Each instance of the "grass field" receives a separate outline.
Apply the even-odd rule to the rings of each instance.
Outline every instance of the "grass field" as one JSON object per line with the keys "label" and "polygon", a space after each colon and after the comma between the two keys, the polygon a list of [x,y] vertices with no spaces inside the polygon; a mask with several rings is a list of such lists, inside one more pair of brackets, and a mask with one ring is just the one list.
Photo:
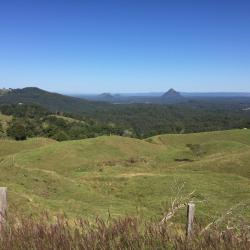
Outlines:
{"label": "grass field", "polygon": [[[174,197],[179,186],[184,185],[182,192],[183,196],[195,190],[195,201],[203,201],[197,203],[196,215],[199,220],[207,222],[212,220],[224,213],[230,208],[238,204],[237,211],[238,216],[242,216],[246,219],[250,220],[250,130],[232,130],[230,131],[214,132],[180,135],[162,135],[143,140],[114,136],[106,136],[76,141],[57,142],[42,138],[31,139],[23,142],[0,140],[0,186],[7,186],[9,191],[9,213],[13,212],[39,214],[42,210],[46,210],[53,214],[64,212],[71,217],[81,216],[91,218],[98,216],[105,218],[110,214],[114,217],[122,215],[136,215],[143,218],[153,218],[160,219],[167,203]],[[180,220],[185,216],[183,210],[176,219]]]}

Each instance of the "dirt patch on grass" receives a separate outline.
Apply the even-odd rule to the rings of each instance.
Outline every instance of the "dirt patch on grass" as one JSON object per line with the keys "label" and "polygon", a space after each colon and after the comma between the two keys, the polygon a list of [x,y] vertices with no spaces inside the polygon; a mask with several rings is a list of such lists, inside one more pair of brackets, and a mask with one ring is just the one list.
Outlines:
{"label": "dirt patch on grass", "polygon": [[130,157],[130,158],[122,160],[113,160],[103,161],[98,163],[98,166],[103,167],[122,166],[132,166],[139,163],[143,163],[145,164],[149,163],[149,160],[143,157]]}
{"label": "dirt patch on grass", "polygon": [[155,176],[160,174],[148,173],[125,173],[120,175],[118,176],[120,177],[130,177],[145,176]]}

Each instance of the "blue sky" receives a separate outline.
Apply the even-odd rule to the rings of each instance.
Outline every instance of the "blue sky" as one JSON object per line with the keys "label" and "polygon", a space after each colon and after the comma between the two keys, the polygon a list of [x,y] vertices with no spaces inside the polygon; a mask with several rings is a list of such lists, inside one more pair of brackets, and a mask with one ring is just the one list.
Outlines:
{"label": "blue sky", "polygon": [[21,88],[27,86],[35,86],[52,91],[78,93],[123,92],[141,92],[164,91],[172,87],[181,91],[250,91],[250,1],[246,0],[187,0],[183,1],[175,0],[117,0],[110,1],[102,0],[98,1],[90,0],[41,0],[25,1],[0,0],[0,87]]}

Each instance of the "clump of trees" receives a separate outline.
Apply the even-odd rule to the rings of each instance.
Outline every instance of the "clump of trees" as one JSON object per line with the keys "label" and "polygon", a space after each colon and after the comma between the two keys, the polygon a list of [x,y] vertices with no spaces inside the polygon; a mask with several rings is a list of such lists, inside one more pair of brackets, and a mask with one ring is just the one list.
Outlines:
{"label": "clump of trees", "polygon": [[28,105],[6,105],[0,106],[0,110],[3,114],[8,115],[12,115],[13,117],[12,121],[9,124],[7,131],[7,135],[17,140],[25,140],[26,138],[37,137],[46,137],[54,139],[59,141],[81,139],[99,136],[102,135],[110,135],[110,134],[131,136],[131,134],[123,128],[116,125],[112,123],[109,124],[96,121],[90,119],[86,119],[85,122],[82,117],[81,120],[66,117],[67,114],[59,113],[53,113],[37,105]]}
{"label": "clump of trees", "polygon": [[14,138],[19,141],[20,140],[26,140],[27,136],[26,128],[24,124],[23,125],[20,121],[17,121],[13,122],[7,130],[7,135],[13,138]]}

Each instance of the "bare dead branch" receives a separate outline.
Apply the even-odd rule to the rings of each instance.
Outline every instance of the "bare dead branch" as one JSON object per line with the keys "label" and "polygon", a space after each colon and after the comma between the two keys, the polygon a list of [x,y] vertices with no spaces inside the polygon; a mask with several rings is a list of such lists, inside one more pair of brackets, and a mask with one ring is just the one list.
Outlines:
{"label": "bare dead branch", "polygon": [[[232,214],[234,212],[232,211],[236,209],[240,206],[242,206],[246,204],[239,203],[235,205],[229,209],[228,209],[226,213],[225,213],[217,219],[214,221],[208,224],[205,228],[201,230],[200,235],[207,231],[209,229],[214,225],[216,225],[222,222],[223,222],[223,221],[227,216]],[[227,224],[227,228],[233,229],[231,226],[230,228]]]}
{"label": "bare dead branch", "polygon": [[[160,225],[166,222],[172,218],[176,213],[178,210],[187,206],[188,202],[190,202],[190,198],[192,197],[195,192],[195,190],[194,190],[185,197],[183,199],[182,195],[179,199],[177,195],[171,203],[171,207],[169,211],[160,222]],[[182,188],[183,190],[184,185],[182,185],[182,186],[177,194],[178,196],[180,192]]]}

